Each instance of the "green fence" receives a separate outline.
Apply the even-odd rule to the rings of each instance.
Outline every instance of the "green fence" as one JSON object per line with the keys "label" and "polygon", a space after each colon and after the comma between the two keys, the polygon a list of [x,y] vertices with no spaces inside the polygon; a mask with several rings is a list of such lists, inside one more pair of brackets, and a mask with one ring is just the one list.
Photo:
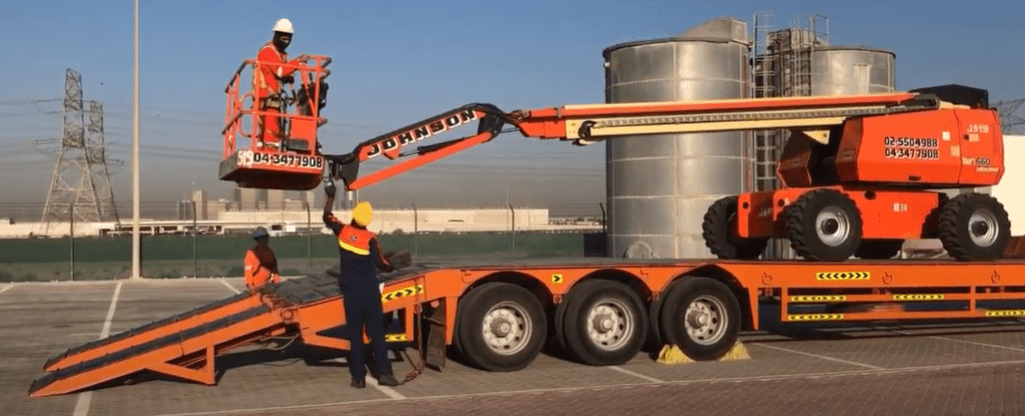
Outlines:
{"label": "green fence", "polygon": [[[130,237],[108,237],[104,238],[26,239],[0,239],[0,281],[96,280],[126,278],[131,274],[131,251],[132,241]],[[584,255],[585,233],[536,233],[520,232],[513,235],[506,233],[433,234],[380,235],[382,250],[409,251],[418,260],[442,259],[580,257]],[[142,236],[142,276],[152,278],[211,277],[238,277],[242,275],[242,261],[245,251],[254,245],[253,239],[245,236]],[[270,245],[278,257],[280,270],[283,276],[294,276],[323,271],[337,265],[337,243],[332,235],[271,237]]]}

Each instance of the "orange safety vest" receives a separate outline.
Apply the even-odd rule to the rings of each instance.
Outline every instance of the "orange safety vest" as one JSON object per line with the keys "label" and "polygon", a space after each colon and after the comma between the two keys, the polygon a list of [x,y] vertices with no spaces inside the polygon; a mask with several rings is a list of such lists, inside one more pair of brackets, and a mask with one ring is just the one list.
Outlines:
{"label": "orange safety vest", "polygon": [[259,70],[254,70],[253,79],[253,90],[257,98],[262,98],[279,94],[280,90],[279,78],[291,74],[295,70],[283,68],[280,65],[288,63],[288,57],[287,53],[279,52],[274,46],[271,40],[260,49],[257,56],[257,61],[260,63]]}
{"label": "orange safety vest", "polygon": [[341,231],[338,235],[338,241],[340,248],[358,255],[365,256],[370,256],[370,246],[371,242],[377,235],[367,230],[359,229],[355,227],[344,224]]}
{"label": "orange safety vest", "polygon": [[256,253],[256,248],[247,250],[244,260],[244,280],[247,288],[253,289],[264,285],[273,280],[274,284],[279,282],[279,276],[273,272],[270,266],[276,267],[276,259],[272,250],[268,247],[266,252],[262,253],[262,256]]}

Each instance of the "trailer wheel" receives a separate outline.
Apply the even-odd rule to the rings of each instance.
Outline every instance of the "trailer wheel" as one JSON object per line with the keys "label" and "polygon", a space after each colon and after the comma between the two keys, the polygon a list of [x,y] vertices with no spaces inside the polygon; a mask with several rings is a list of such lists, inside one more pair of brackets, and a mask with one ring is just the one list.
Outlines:
{"label": "trailer wheel", "polygon": [[470,363],[480,368],[491,371],[515,371],[526,367],[536,358],[543,346],[547,330],[547,323],[543,307],[540,302],[531,292],[517,285],[502,283],[490,283],[477,288],[459,302],[459,321],[456,329],[460,347]]}
{"label": "trailer wheel", "polygon": [[564,324],[566,312],[570,303],[572,300],[574,292],[572,290],[563,297],[562,301],[556,307],[552,321],[553,329],[553,334],[561,351],[569,353],[569,351],[564,334]]}
{"label": "trailer wheel", "polygon": [[859,247],[855,252],[855,256],[861,259],[872,260],[877,260],[890,259],[897,255],[901,250],[903,246],[904,240],[869,240],[867,241],[862,241]]}
{"label": "trailer wheel", "polygon": [[767,247],[767,239],[746,239],[735,236],[733,232],[733,225],[737,214],[738,196],[732,196],[720,199],[713,203],[706,212],[702,226],[702,234],[706,245],[712,253],[723,259],[757,259]]}
{"label": "trailer wheel", "polygon": [[807,260],[826,261],[844,261],[853,256],[860,242],[862,233],[862,219],[855,203],[845,194],[829,189],[818,189],[804,194],[785,209],[784,214],[787,235],[796,253]]}
{"label": "trailer wheel", "polygon": [[741,311],[739,302],[731,290],[723,283],[713,279],[701,277],[685,277],[675,283],[673,288],[668,291],[660,315],[660,322],[663,334],[668,342],[679,347],[689,358],[700,361],[715,360],[725,355],[735,345],[741,326]]}
{"label": "trailer wheel", "polygon": [[957,196],[949,200],[944,206],[941,212],[938,226],[940,239],[946,251],[954,258],[961,261],[984,260],[993,260],[1001,257],[1010,240],[1010,223],[1008,214],[1001,203],[989,195],[972,193]]}
{"label": "trailer wheel", "polygon": [[591,365],[616,365],[625,363],[635,357],[640,350],[647,334],[648,321],[643,302],[634,290],[623,284],[604,280],[589,280],[581,283],[573,291],[573,300],[567,307],[563,323],[563,338],[570,354],[579,361]]}

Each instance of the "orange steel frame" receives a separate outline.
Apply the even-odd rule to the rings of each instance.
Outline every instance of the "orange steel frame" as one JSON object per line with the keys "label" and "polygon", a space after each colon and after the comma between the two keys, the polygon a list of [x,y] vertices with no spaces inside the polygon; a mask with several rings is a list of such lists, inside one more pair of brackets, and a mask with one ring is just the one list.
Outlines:
{"label": "orange steel frame", "polygon": [[[256,107],[254,91],[242,85],[252,81],[243,79],[242,75],[245,68],[252,67],[252,73],[259,72],[264,64],[254,59],[247,59],[241,64],[226,87],[227,101],[225,116],[225,126],[222,130],[223,142],[222,158],[226,158],[240,148],[238,138],[249,138],[248,149],[257,149],[258,140],[256,133],[259,119],[268,113]],[[307,99],[313,115],[302,115],[295,112],[285,112],[280,114],[281,118],[296,122],[301,126],[315,126],[312,132],[305,129],[301,133],[301,139],[310,141],[309,151],[304,154],[314,154],[316,147],[315,128],[328,120],[319,117],[320,81],[328,76],[330,72],[326,68],[331,60],[328,56],[309,55],[313,65],[304,63],[294,64],[280,64],[283,69],[294,69],[300,84],[309,86],[315,93]],[[246,116],[250,117],[248,123],[242,122]],[[244,129],[243,125],[248,125],[248,130]]]}
{"label": "orange steel frame", "polygon": [[935,233],[929,220],[934,210],[940,206],[940,194],[935,192],[908,190],[883,190],[837,186],[822,186],[810,188],[790,188],[741,194],[738,198],[737,235],[744,238],[769,238],[786,236],[782,217],[784,209],[804,194],[819,189],[832,189],[845,194],[853,200],[862,217],[862,239],[911,239],[928,238]]}
{"label": "orange steel frame", "polygon": [[[293,70],[300,89],[304,86],[311,92],[305,100],[311,114],[301,114],[298,110],[298,103],[277,115],[279,121],[287,121],[287,127],[282,130],[282,140],[305,142],[308,150],[274,150],[258,146],[260,139],[256,133],[262,117],[270,113],[259,108],[251,88],[246,86],[252,81],[243,77],[243,71],[250,66],[253,74],[260,71],[264,64],[254,59],[244,60],[224,90],[227,95],[225,126],[222,130],[223,146],[221,179],[234,181],[244,187],[308,190],[319,186],[327,161],[318,153],[317,129],[328,121],[320,116],[321,83],[331,72],[326,68],[332,60],[326,56],[310,55],[312,63],[284,64],[279,66]],[[243,147],[244,140],[248,138],[248,145]]]}
{"label": "orange steel frame", "polygon": [[[449,268],[431,270],[419,275],[387,282],[383,290],[382,307],[387,314],[398,310],[403,318],[405,340],[417,340],[416,322],[427,307],[444,307],[445,343],[452,343],[459,298],[473,287],[497,281],[528,284],[543,290],[542,303],[557,304],[577,283],[589,279],[612,279],[632,284],[647,302],[654,305],[672,281],[697,276],[719,279],[732,288],[742,307],[745,329],[759,329],[759,300],[778,296],[782,322],[804,322],[1025,317],[1025,309],[984,309],[977,304],[981,301],[1006,300],[1025,301],[1025,262],[964,263],[960,262],[910,261],[853,262],[833,263],[734,261],[685,261],[654,264],[563,265]],[[303,305],[289,305],[267,293],[256,293],[235,305],[181,321],[159,332],[168,334],[263,304],[269,306],[271,311],[192,339],[188,339],[56,382],[32,393],[33,397],[68,393],[144,370],[148,370],[204,384],[213,385],[215,356],[231,349],[292,330],[307,344],[347,351],[349,341],[317,334],[345,323],[344,312],[339,296]],[[885,303],[892,307],[858,312],[791,313],[791,305],[828,304]],[[67,358],[48,369],[62,368],[156,338],[156,333],[100,348],[95,352]],[[968,306],[958,310],[906,311],[901,306],[926,301],[934,302],[965,301]]]}
{"label": "orange steel frame", "polygon": [[[697,115],[724,112],[833,109],[896,105],[916,99],[920,95],[913,93],[889,93],[834,97],[794,97],[723,100],[703,102],[573,105],[501,113],[491,105],[477,105],[492,108],[491,112],[478,109],[473,110],[477,120],[483,121],[490,116],[501,121],[497,129],[480,129],[476,134],[453,140],[443,145],[428,146],[416,152],[403,152],[404,147],[417,143],[424,137],[452,130],[444,122],[451,112],[367,141],[358,145],[351,154],[330,158],[340,165],[360,163],[382,154],[390,160],[405,156],[417,156],[358,178],[335,174],[336,178],[343,177],[348,191],[364,188],[491,140],[500,133],[501,123],[512,124],[523,136],[542,139],[572,140],[567,133],[567,126],[577,124],[590,119],[651,116]],[[431,133],[415,140],[400,140],[401,135],[428,128],[432,125],[438,125],[438,129],[430,128]],[[471,104],[466,108],[476,108]]]}

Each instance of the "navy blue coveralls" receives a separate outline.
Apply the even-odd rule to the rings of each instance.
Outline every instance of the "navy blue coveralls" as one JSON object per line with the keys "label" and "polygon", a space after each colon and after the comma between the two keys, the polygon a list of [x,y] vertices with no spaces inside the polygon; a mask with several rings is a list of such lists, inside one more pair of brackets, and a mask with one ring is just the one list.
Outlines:
{"label": "navy blue coveralls", "polygon": [[344,296],[343,303],[350,343],[349,369],[353,379],[364,380],[366,373],[366,347],[364,343],[362,333],[364,325],[372,346],[379,377],[386,374],[391,375],[392,371],[385,344],[383,314],[380,289],[375,266],[386,270],[390,266],[382,255],[376,236],[364,228],[342,223],[331,213],[325,213],[323,220],[339,239],[340,265],[339,284]]}

